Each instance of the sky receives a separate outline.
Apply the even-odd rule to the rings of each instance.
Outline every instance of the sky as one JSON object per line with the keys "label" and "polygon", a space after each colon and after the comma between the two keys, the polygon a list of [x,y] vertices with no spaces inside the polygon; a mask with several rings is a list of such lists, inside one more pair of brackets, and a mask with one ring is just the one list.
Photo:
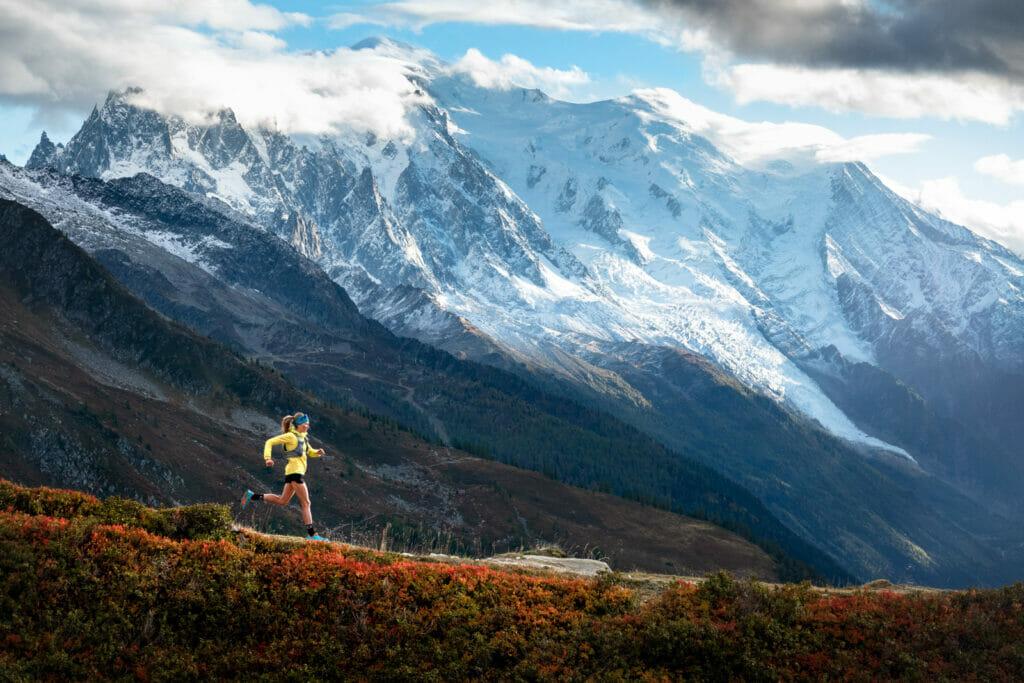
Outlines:
{"label": "sky", "polygon": [[215,106],[232,106],[243,122],[271,120],[289,132],[319,134],[350,124],[401,136],[405,112],[419,97],[405,78],[404,66],[381,55],[361,55],[346,48],[370,36],[386,36],[428,50],[455,68],[496,87],[537,86],[556,98],[582,102],[626,95],[637,89],[668,88],[720,115],[731,130],[747,121],[760,137],[778,136],[782,148],[807,131],[848,155],[860,155],[895,191],[1024,254],[1024,2],[1017,0],[579,0],[565,4],[547,1],[411,0],[341,3],[233,0],[0,0],[0,151],[15,163],[24,163],[44,128],[54,141],[66,141],[109,89],[141,84],[152,107],[196,118]]}

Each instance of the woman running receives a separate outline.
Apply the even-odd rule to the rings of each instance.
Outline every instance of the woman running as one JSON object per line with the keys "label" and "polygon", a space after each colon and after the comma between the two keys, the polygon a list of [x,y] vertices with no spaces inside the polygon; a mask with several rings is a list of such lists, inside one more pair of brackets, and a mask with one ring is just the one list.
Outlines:
{"label": "woman running", "polygon": [[307,465],[307,457],[322,457],[326,450],[310,448],[308,441],[310,424],[308,416],[300,412],[282,419],[282,434],[268,439],[264,447],[264,460],[268,469],[274,465],[273,455],[275,451],[287,458],[284,487],[281,495],[256,493],[246,489],[241,501],[243,510],[250,501],[261,501],[283,506],[288,504],[294,495],[298,495],[303,517],[310,540],[319,541],[327,540],[315,532],[308,489],[304,481]]}

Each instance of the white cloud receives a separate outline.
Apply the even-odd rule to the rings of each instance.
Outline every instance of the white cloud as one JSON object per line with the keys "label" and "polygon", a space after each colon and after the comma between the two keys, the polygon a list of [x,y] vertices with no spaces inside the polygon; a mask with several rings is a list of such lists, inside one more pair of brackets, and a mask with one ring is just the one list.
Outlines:
{"label": "white cloud", "polygon": [[259,31],[244,31],[236,36],[228,38],[235,44],[243,49],[261,52],[269,52],[286,49],[287,45],[285,41],[271,34]]}
{"label": "white cloud", "polygon": [[657,114],[675,120],[693,132],[705,137],[742,164],[753,165],[776,159],[784,159],[794,163],[868,161],[889,155],[914,152],[931,137],[927,135],[915,133],[880,134],[846,138],[823,126],[793,122],[776,123],[766,122],[751,122],[719,113],[697,104],[670,89],[656,88],[635,91],[635,96],[648,103]]}
{"label": "white cloud", "polygon": [[930,135],[915,133],[886,133],[864,135],[829,144],[816,151],[815,156],[818,161],[826,162],[869,161],[890,155],[914,153],[926,142],[932,139]]}
{"label": "white cloud", "polygon": [[471,48],[450,68],[453,72],[467,74],[479,87],[499,89],[508,89],[514,87],[537,88],[557,98],[571,98],[574,91],[581,86],[587,85],[591,82],[588,74],[575,65],[566,71],[548,67],[538,67],[527,60],[512,54],[504,54],[499,61],[491,60],[475,48]]}
{"label": "white cloud", "polygon": [[[216,30],[243,31],[248,29],[274,31],[290,25],[309,25],[313,19],[306,14],[295,12],[283,12],[269,5],[253,3],[247,0],[65,0],[55,4],[54,9],[68,17],[118,22],[125,18],[142,23],[166,23],[190,26],[204,26]],[[14,5],[27,4],[8,0],[0,4],[9,8]],[[49,3],[41,2],[35,5],[45,5]]]}
{"label": "white cloud", "polygon": [[730,90],[741,104],[757,101],[766,101],[795,106],[814,106],[837,112],[853,111],[898,118],[938,117],[943,119],[970,120],[993,124],[1006,124],[1016,112],[1024,110],[1024,89],[1000,78],[977,73],[949,74],[903,74],[885,71],[858,69],[817,69],[769,64],[739,64],[711,69],[711,81]]}
{"label": "white cloud", "polygon": [[309,20],[303,15],[283,13],[273,8],[240,0],[157,2],[47,0],[30,3],[0,0],[0,101],[32,106],[52,117],[61,111],[83,113],[110,90],[139,84],[145,91],[138,104],[201,121],[211,109],[231,107],[244,125],[274,123],[285,132],[315,134],[330,133],[342,127],[373,130],[389,137],[410,133],[405,116],[408,108],[427,99],[406,76],[419,67],[386,49],[296,53],[284,51],[285,43],[268,31]]}
{"label": "white cloud", "polygon": [[555,3],[538,0],[523,0],[484,3],[472,0],[402,0],[372,5],[361,13],[343,12],[331,17],[329,25],[335,28],[343,28],[358,23],[386,24],[421,29],[431,24],[449,22],[474,23],[488,25],[516,25],[559,30],[627,32],[648,34],[663,40],[668,40],[663,35],[664,20],[658,13],[644,9],[629,0],[577,0],[573,2]]}
{"label": "white cloud", "polygon": [[[730,40],[735,41],[738,29],[731,23],[716,24],[703,14],[715,15],[714,4],[693,3],[688,11],[664,11],[672,3],[643,3],[626,0],[576,0],[559,4],[539,0],[481,3],[476,0],[402,0],[371,5],[358,13],[336,14],[331,23],[343,28],[360,22],[420,29],[434,23],[460,22],[490,25],[518,25],[545,29],[596,32],[618,32],[639,35],[658,44],[704,55],[706,80],[733,93],[740,103],[764,101],[789,105],[819,107],[836,112],[856,112],[896,118],[932,117],[1003,125],[1024,108],[1024,87],[1010,79],[969,71],[909,71],[845,68],[816,68],[768,63],[738,63],[727,47]],[[815,15],[829,16],[833,8],[866,8],[866,0],[780,0],[774,3],[752,3],[752,17],[765,12],[777,21],[789,12],[794,22],[809,21]],[[735,9],[736,3],[721,3],[726,10]],[[765,38],[771,38],[772,31],[761,26]],[[779,27],[778,40],[790,29]]]}
{"label": "white cloud", "polygon": [[342,30],[357,25],[370,25],[387,26],[388,22],[380,19],[376,19],[363,14],[348,12],[332,14],[327,20],[326,24],[329,29],[336,30]]}
{"label": "white cloud", "polygon": [[995,241],[1024,257],[1024,201],[1012,201],[1005,204],[969,198],[964,194],[956,177],[946,177],[923,181],[918,187],[910,187],[883,177],[883,182],[897,193],[928,211],[935,213],[945,219],[967,227],[979,234]]}
{"label": "white cloud", "polygon": [[1024,185],[1024,160],[1012,160],[1007,154],[999,154],[983,157],[977,160],[974,165],[975,170],[980,173],[994,177],[1008,184]]}

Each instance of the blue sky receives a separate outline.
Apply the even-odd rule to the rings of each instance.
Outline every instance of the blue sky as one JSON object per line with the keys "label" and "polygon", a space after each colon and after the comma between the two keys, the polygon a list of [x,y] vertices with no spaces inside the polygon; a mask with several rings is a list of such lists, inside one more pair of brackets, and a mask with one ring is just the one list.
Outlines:
{"label": "blue sky", "polygon": [[[853,106],[846,106],[842,91],[831,84],[835,74],[811,61],[797,66],[808,69],[807,92],[822,88],[822,97],[801,97],[802,84],[781,95],[759,93],[756,78],[739,85],[723,83],[720,77],[736,64],[772,65],[771,52],[745,56],[741,44],[711,18],[677,14],[658,17],[648,5],[622,0],[583,0],[570,8],[548,12],[543,2],[528,0],[491,7],[462,0],[345,3],[269,2],[280,12],[277,18],[266,16],[265,7],[242,0],[223,3],[239,8],[232,17],[211,17],[206,7],[177,15],[146,10],[143,17],[155,26],[180,26],[211,37],[248,31],[283,41],[277,49],[284,53],[347,47],[369,36],[384,35],[428,49],[453,63],[475,47],[493,61],[512,53],[537,66],[565,70],[578,66],[590,77],[587,83],[572,87],[564,96],[581,101],[623,95],[638,87],[665,86],[710,109],[749,121],[797,121],[825,126],[846,138],[883,133],[917,133],[931,136],[912,152],[875,157],[868,163],[878,173],[907,191],[917,191],[927,208],[965,212],[953,219],[983,221],[984,210],[1021,210],[996,217],[1004,222],[1024,216],[1024,157],[1023,98],[1002,97],[996,81],[996,106],[988,107],[992,97],[964,105],[954,74],[894,70],[899,78],[872,100],[871,81],[853,83],[866,93]],[[0,59],[0,152],[23,164],[44,126],[56,141],[67,140],[89,112],[89,91],[62,100],[59,82],[32,98],[4,69],[10,67]],[[908,108],[890,103],[932,76],[938,84]],[[981,173],[974,167],[980,158],[1005,155],[1008,165],[999,173]],[[97,22],[122,7],[117,3],[94,0]],[[1,34],[19,31],[18,21],[29,23],[31,19],[0,16]],[[962,195],[959,207],[938,205],[949,198],[951,182]],[[985,110],[1006,106],[1009,113],[993,123]],[[25,60],[28,69],[40,69],[38,60]],[[102,97],[97,79],[93,100]],[[845,110],[833,111],[836,96]],[[681,37],[692,28],[701,35]],[[778,0],[776,8],[796,0]],[[600,9],[588,13],[588,2]],[[1024,235],[1024,225],[1011,226]],[[891,64],[882,76],[895,73]],[[1017,84],[1008,81],[1007,94]],[[119,39],[114,28],[110,40]]]}

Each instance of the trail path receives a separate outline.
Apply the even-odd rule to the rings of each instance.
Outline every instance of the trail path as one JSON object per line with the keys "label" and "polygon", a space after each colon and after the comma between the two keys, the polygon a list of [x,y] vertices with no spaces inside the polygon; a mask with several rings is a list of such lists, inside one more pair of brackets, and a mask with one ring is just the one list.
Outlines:
{"label": "trail path", "polygon": [[[636,591],[637,596],[642,602],[651,599],[678,582],[699,583],[705,580],[705,576],[686,576],[650,573],[641,571],[625,572],[613,572],[604,561],[579,558],[563,558],[523,553],[511,553],[485,558],[473,558],[433,553],[426,555],[411,553],[394,553],[417,562],[485,566],[499,570],[523,572],[545,576],[578,576],[584,578],[595,578],[607,571],[618,584]],[[828,595],[846,595],[860,592],[885,591],[901,594],[950,592],[944,589],[911,585],[896,585],[884,580],[877,580],[862,585],[843,587],[815,586],[815,591]],[[236,525],[233,529],[241,535],[262,536],[299,547],[309,542],[301,537],[267,534]],[[329,544],[344,549],[353,549],[374,551],[376,549],[329,540]],[[781,587],[789,584],[758,582],[770,587]]]}

